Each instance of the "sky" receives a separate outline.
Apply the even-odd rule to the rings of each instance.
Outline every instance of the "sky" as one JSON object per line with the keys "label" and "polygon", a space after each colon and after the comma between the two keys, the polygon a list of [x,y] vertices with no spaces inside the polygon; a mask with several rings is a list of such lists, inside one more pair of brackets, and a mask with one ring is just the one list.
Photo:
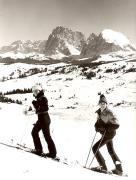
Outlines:
{"label": "sky", "polygon": [[136,1],[134,0],[0,0],[0,46],[8,45],[13,42],[17,40],[47,40],[53,29],[59,26],[63,26],[71,29],[74,31],[79,31],[85,34],[86,38],[92,33],[98,34],[105,29],[111,29],[122,33],[127,36],[130,41],[136,45]]}

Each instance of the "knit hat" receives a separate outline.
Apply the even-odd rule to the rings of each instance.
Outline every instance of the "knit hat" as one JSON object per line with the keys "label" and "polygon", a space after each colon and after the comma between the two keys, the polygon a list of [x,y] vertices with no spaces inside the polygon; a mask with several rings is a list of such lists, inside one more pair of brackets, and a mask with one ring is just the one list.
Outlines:
{"label": "knit hat", "polygon": [[100,96],[99,104],[103,102],[107,104],[107,102],[106,98],[102,93]]}

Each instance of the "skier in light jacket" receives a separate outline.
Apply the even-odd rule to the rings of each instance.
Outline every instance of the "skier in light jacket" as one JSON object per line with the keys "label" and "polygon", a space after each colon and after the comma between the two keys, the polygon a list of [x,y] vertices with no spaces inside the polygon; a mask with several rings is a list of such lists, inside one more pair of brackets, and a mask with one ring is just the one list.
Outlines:
{"label": "skier in light jacket", "polygon": [[122,175],[123,171],[121,162],[119,158],[115,152],[113,145],[113,139],[116,134],[116,129],[119,128],[119,124],[115,116],[111,110],[107,107],[107,101],[104,95],[102,94],[100,97],[99,104],[100,108],[96,111],[97,115],[97,120],[95,124],[95,130],[100,133],[102,134],[101,139],[97,142],[96,142],[92,148],[94,154],[100,166],[92,168],[92,170],[97,171],[107,171],[107,167],[105,163],[105,161],[99,150],[103,145],[106,145],[109,153],[112,159],[115,166],[115,167],[116,168],[111,171],[115,174]]}

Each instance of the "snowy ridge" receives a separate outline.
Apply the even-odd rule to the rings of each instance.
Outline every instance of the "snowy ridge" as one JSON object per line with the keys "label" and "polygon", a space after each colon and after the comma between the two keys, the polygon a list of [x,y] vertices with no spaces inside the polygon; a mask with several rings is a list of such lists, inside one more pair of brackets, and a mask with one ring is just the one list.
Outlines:
{"label": "snowy ridge", "polygon": [[104,30],[103,30],[101,34],[102,34],[102,36],[106,41],[106,42],[110,43],[114,43],[114,44],[118,45],[123,48],[123,47],[128,45],[130,43],[126,36],[119,32],[116,32],[110,29],[106,29]]}
{"label": "snowy ridge", "polygon": [[8,46],[5,46],[1,47],[0,52],[1,54],[9,52],[19,53],[18,52],[26,54],[35,52],[39,53],[43,53],[43,51],[45,47],[46,41],[44,40],[36,40],[38,41],[30,40],[26,40],[28,41],[23,40],[20,40],[16,41],[12,43]]}
{"label": "snowy ridge", "polygon": [[110,54],[114,52],[115,53],[117,53],[117,58],[118,56],[118,52],[132,53],[136,53],[136,51],[135,47],[133,47],[129,41],[126,36],[119,32],[114,31],[109,29],[104,29],[97,37],[95,34],[91,34],[87,40],[87,41],[81,52],[81,54],[82,58],[87,57],[92,57],[99,56],[103,54]]}
{"label": "snowy ridge", "polygon": [[95,62],[101,62],[102,61],[104,62],[117,61],[115,62],[120,61],[125,61],[123,62],[128,61],[135,60],[136,58],[136,52],[130,51],[132,52],[127,51],[129,52],[119,51],[118,52],[114,52],[107,54],[101,54],[100,57],[95,60]]}
{"label": "snowy ridge", "polygon": [[40,54],[35,52],[25,54],[20,52],[15,53],[13,52],[6,52],[8,53],[4,53],[0,55],[2,57],[0,58],[5,58],[9,57],[13,59],[24,59],[28,58],[36,60],[40,60],[38,61],[43,60],[48,60],[48,56],[47,58],[44,54]]}

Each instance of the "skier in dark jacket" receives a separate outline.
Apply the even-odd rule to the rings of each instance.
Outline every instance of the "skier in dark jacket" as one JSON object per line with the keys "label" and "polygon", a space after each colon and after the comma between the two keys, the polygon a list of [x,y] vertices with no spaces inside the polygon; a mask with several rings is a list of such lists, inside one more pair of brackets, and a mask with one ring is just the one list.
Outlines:
{"label": "skier in dark jacket", "polygon": [[36,111],[37,116],[38,114],[38,119],[32,130],[32,135],[35,148],[34,152],[33,153],[40,155],[43,153],[42,145],[39,136],[39,131],[42,130],[43,134],[48,146],[49,153],[46,154],[47,157],[54,158],[56,157],[56,148],[50,133],[50,124],[51,122],[50,117],[48,113],[49,108],[48,107],[48,101],[44,94],[44,92],[41,86],[42,85],[36,85],[32,87],[33,94],[36,99],[37,100],[33,100],[32,103]]}
{"label": "skier in dark jacket", "polygon": [[107,171],[107,167],[105,163],[105,161],[99,150],[103,145],[106,145],[109,153],[114,163],[115,167],[115,168],[112,172],[119,175],[122,175],[123,172],[121,162],[119,158],[115,152],[113,145],[113,139],[116,134],[116,129],[119,128],[119,124],[117,120],[112,111],[108,109],[107,105],[107,101],[104,95],[101,95],[100,98],[99,102],[100,108],[96,111],[97,115],[97,120],[95,124],[95,130],[100,133],[101,133],[102,136],[100,140],[94,144],[93,148],[92,149],[95,156],[100,166],[92,168],[92,170],[99,171]]}

